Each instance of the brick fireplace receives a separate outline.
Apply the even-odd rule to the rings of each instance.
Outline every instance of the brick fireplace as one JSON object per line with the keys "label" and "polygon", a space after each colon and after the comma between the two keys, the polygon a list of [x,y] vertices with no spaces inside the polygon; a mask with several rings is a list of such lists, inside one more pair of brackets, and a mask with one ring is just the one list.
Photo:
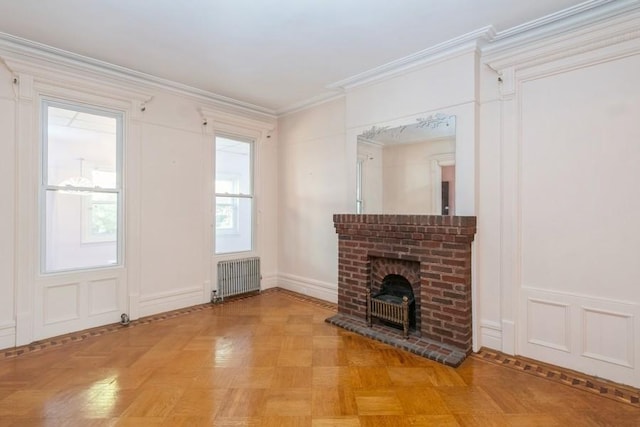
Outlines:
{"label": "brick fireplace", "polygon": [[[471,281],[471,246],[476,230],[476,217],[421,215],[373,215],[335,214],[334,220],[339,246],[338,273],[338,314],[326,320],[332,323],[453,366],[459,365],[472,350]],[[408,340],[402,340],[393,328],[383,325],[367,328],[363,322],[366,318],[366,294],[368,287],[373,294],[379,289],[383,278],[390,274],[402,275],[410,283],[416,300],[415,309],[415,325]]]}

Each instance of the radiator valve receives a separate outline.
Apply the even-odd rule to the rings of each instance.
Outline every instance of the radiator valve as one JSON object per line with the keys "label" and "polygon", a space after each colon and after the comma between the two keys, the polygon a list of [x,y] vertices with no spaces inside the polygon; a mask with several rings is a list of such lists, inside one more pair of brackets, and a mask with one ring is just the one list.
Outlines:
{"label": "radiator valve", "polygon": [[221,299],[217,294],[217,290],[212,290],[211,299],[211,303],[218,303]]}
{"label": "radiator valve", "polygon": [[129,316],[125,313],[122,313],[121,315],[121,319],[120,324],[124,326],[128,326],[130,324],[130,320]]}

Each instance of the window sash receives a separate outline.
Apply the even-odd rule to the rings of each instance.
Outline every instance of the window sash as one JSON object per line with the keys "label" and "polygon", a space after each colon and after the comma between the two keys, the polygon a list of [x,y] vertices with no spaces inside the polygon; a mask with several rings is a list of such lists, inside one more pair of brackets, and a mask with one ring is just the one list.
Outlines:
{"label": "window sash", "polygon": [[[122,153],[124,133],[123,125],[124,113],[117,111],[113,111],[75,103],[50,99],[43,99],[41,103],[41,136],[40,199],[40,270],[42,274],[48,274],[118,266],[122,265],[123,207],[122,166]],[[51,142],[50,133],[50,108],[62,109],[81,114],[87,114],[114,120],[115,128],[115,157],[114,161],[115,185],[109,188],[87,185],[91,181],[83,182],[82,178],[73,182],[67,182],[63,185],[50,182],[50,148]],[[102,244],[116,241],[115,260],[98,263],[88,263],[76,262],[82,266],[57,268],[47,266],[50,255],[49,251],[55,251],[56,247],[49,247],[49,223],[51,222],[47,194],[62,193],[72,193],[83,197],[81,204],[81,220],[79,235],[80,246],[88,244]],[[116,215],[116,229],[115,236],[107,238],[103,237],[91,238],[89,231],[93,225],[84,222],[91,219],[91,212],[85,210],[95,203],[115,204],[107,201],[83,200],[94,195],[103,194],[107,196],[115,195]],[[79,168],[79,176],[83,176],[83,171]],[[71,149],[70,156],[75,153]]]}
{"label": "window sash", "polygon": [[[254,251],[255,215],[254,190],[254,181],[255,141],[246,138],[221,134],[215,136],[214,152],[216,156],[214,176],[214,254],[221,254],[249,252]],[[223,171],[219,171],[219,138],[248,145],[248,164],[239,164],[239,171],[227,169]],[[232,206],[229,213],[231,223],[219,228],[218,206]],[[229,238],[229,250],[223,249],[221,242]],[[245,223],[247,206],[249,206],[250,212],[249,224]],[[232,240],[244,238],[244,245],[236,245]],[[220,186],[219,181],[229,181],[232,185]],[[230,192],[219,192],[221,187],[233,190]],[[248,176],[242,174],[248,171]],[[246,181],[242,182],[243,177]]]}

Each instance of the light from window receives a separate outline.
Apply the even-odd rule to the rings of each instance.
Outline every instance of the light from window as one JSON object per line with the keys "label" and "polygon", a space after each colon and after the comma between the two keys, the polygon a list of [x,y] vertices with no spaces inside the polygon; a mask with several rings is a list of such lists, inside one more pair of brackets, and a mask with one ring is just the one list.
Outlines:
{"label": "light from window", "polygon": [[42,272],[52,272],[110,266],[120,263],[121,172],[120,157],[122,141],[122,114],[50,101],[43,101],[42,187]]}
{"label": "light from window", "polygon": [[218,136],[215,140],[216,171],[215,186],[215,250],[216,254],[251,251],[253,247],[253,153],[253,143],[245,140]]}

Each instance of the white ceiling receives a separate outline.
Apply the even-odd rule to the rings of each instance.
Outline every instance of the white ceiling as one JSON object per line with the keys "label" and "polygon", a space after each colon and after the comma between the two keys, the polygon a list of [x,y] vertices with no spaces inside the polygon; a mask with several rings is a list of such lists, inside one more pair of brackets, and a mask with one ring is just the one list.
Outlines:
{"label": "white ceiling", "polygon": [[[329,85],[490,25],[500,32],[581,3],[580,0],[221,0],[0,0],[0,31],[15,36],[103,61],[279,112],[308,100],[330,95]],[[607,0],[591,0],[587,3],[603,3]]]}

